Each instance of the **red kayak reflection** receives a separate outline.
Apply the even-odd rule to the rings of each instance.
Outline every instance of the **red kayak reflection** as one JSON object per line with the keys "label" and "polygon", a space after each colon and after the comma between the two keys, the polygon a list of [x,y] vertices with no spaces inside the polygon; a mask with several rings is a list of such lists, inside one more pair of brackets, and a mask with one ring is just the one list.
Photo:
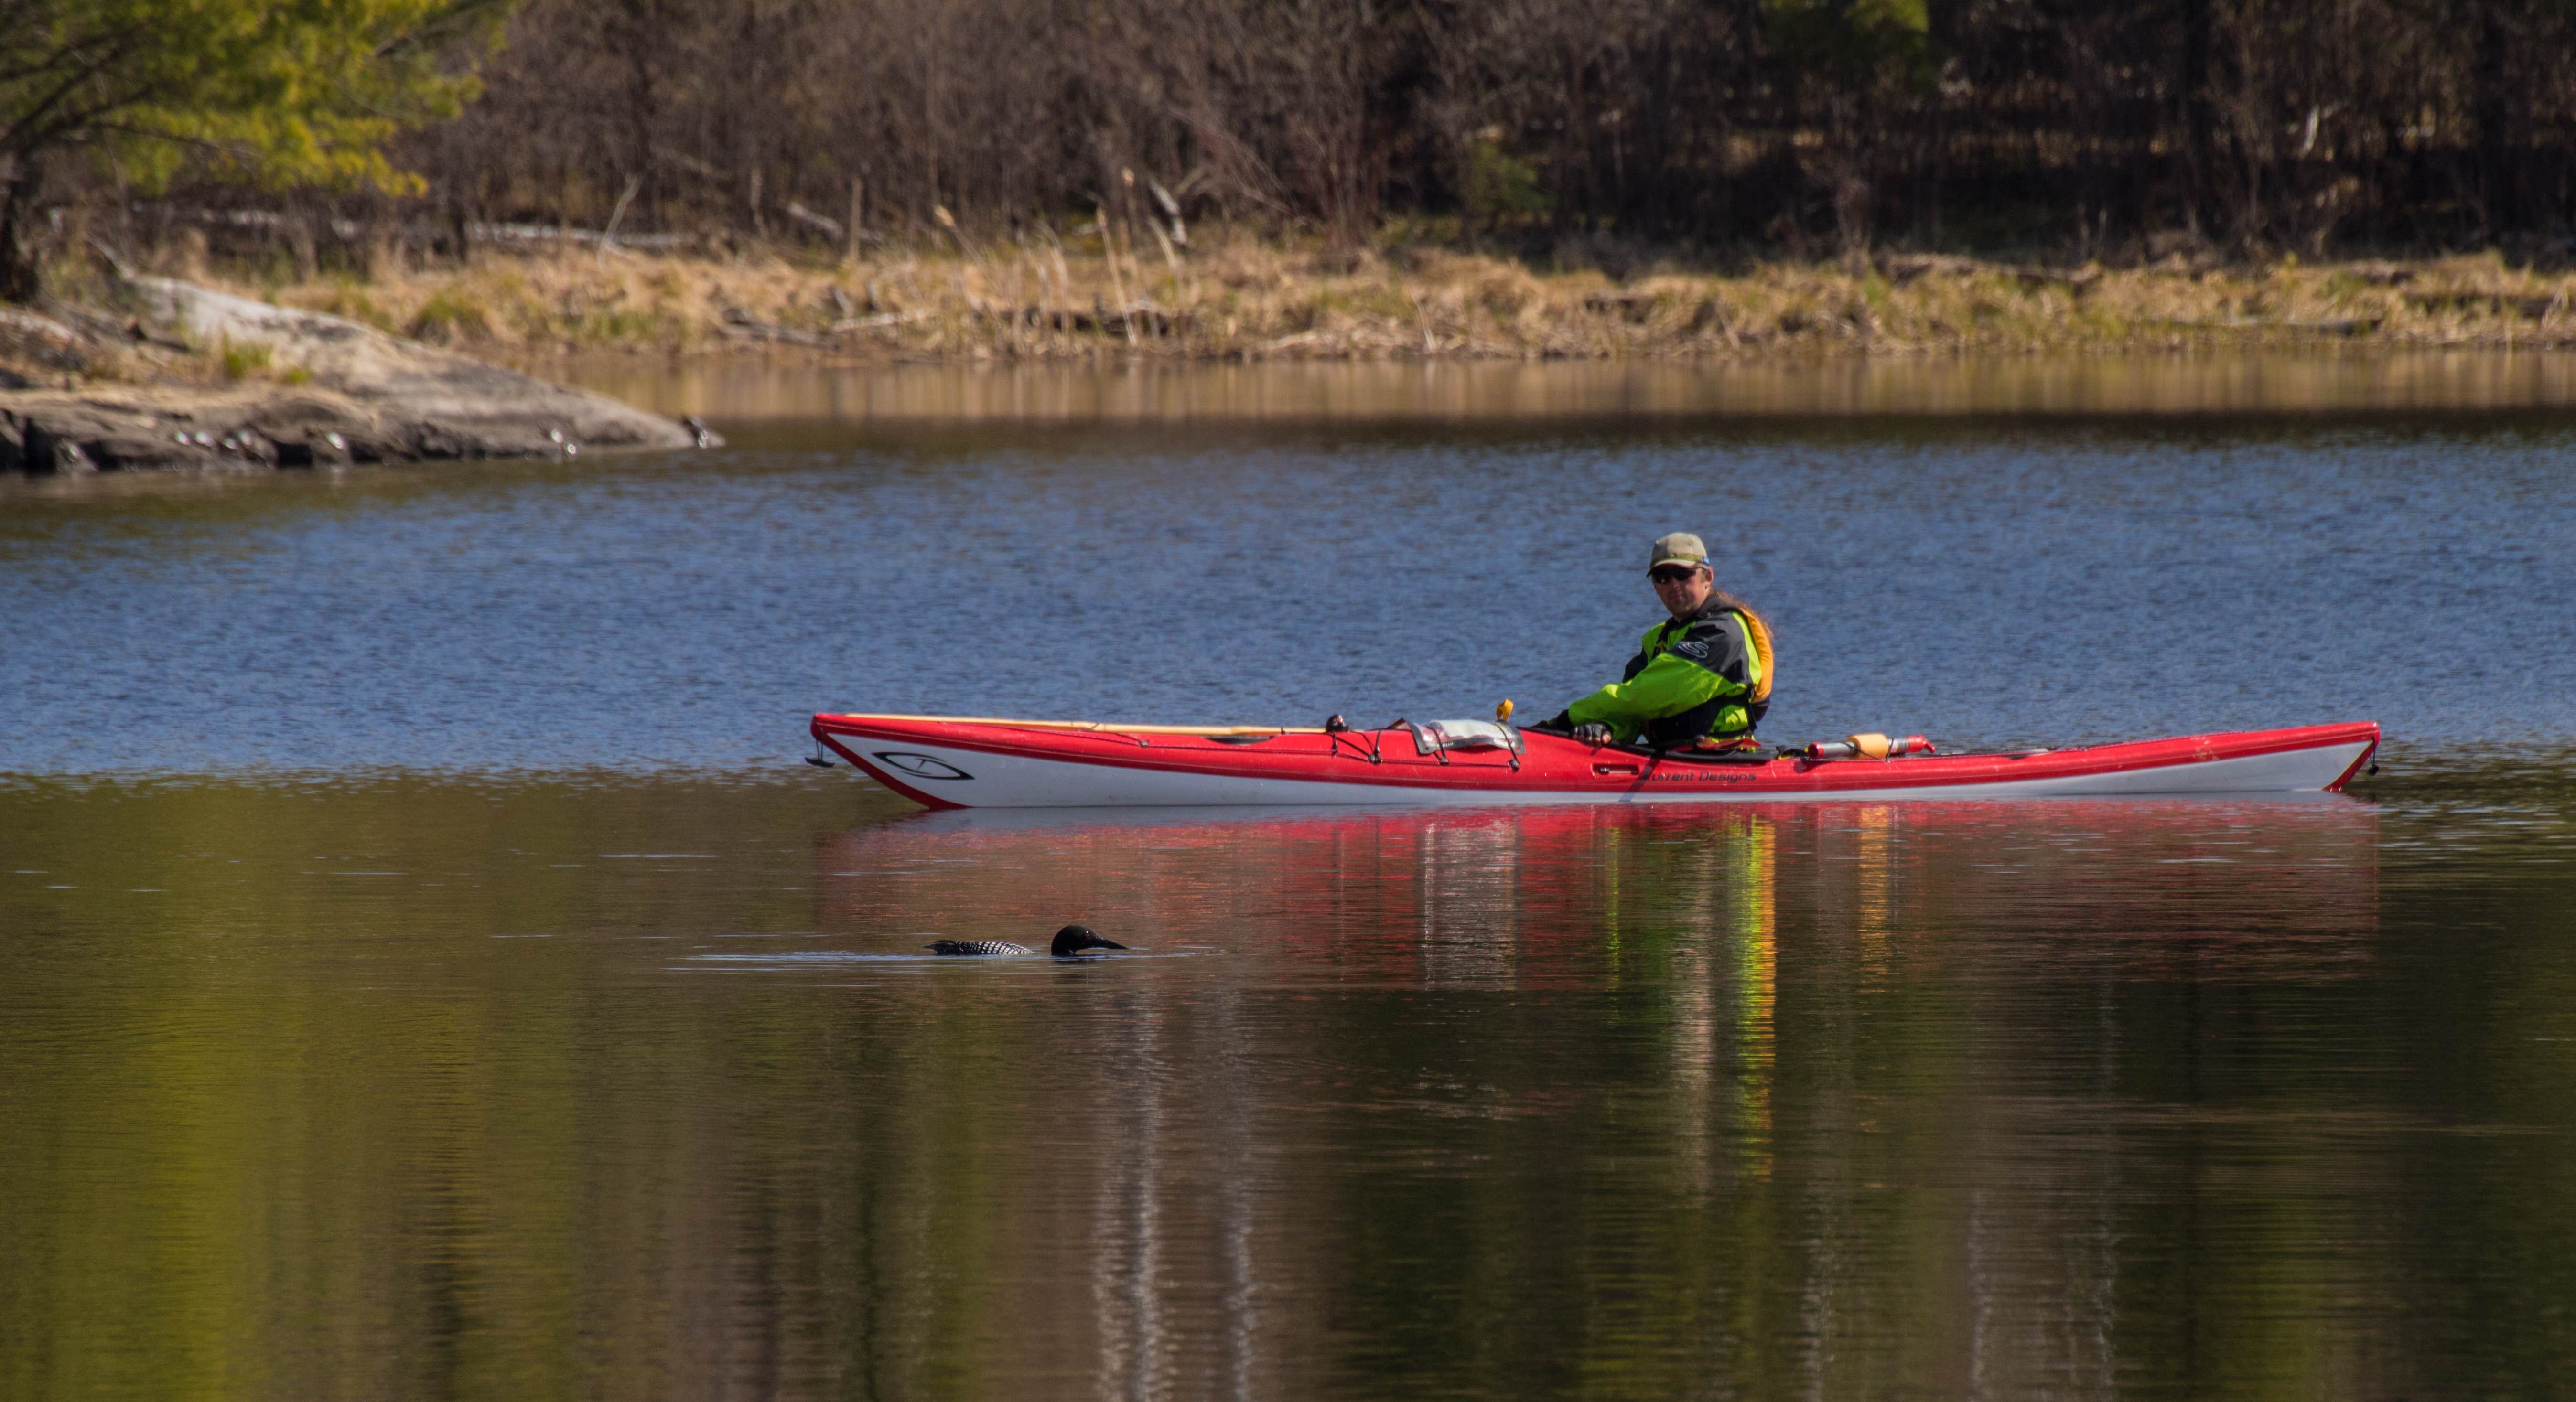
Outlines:
{"label": "red kayak reflection", "polygon": [[1457,810],[978,810],[909,816],[837,834],[818,851],[821,926],[862,938],[925,931],[1023,940],[1077,919],[1131,944],[1259,957],[1318,976],[1538,988],[1614,980],[1622,960],[1714,940],[1741,974],[1764,982],[1784,937],[1895,977],[1926,961],[1988,956],[2025,974],[2152,975],[2188,969],[2194,978],[2313,977],[2365,956],[2377,925],[2377,811],[2340,794],[2258,798]]}

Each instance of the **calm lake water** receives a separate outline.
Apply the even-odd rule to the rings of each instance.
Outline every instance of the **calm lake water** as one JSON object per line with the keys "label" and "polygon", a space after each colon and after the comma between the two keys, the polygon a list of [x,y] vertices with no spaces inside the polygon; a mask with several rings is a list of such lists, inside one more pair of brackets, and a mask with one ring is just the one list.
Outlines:
{"label": "calm lake water", "polygon": [[[0,1397],[2436,1397],[2565,1395],[2576,1366],[2576,419],[2529,357],[2433,375],[2507,394],[2398,395],[2407,368],[2213,371],[2310,387],[2376,375],[2381,397],[2042,406],[1797,381],[1744,398],[1525,370],[1448,402],[1366,375],[1244,382],[888,377],[833,388],[782,376],[721,453],[252,480],[0,487]],[[1643,543],[1674,527],[1709,535],[1725,582],[1775,616],[1784,660],[1772,739],[1919,729],[1948,744],[2074,741],[2367,717],[2388,727],[2383,773],[2348,796],[2243,801],[1771,806],[1659,811],[923,814],[854,776],[803,767],[803,716],[824,708],[1278,722],[1549,711],[1615,672],[1652,614]],[[930,960],[928,938],[1042,938],[1071,919],[1137,948],[1096,962]]]}

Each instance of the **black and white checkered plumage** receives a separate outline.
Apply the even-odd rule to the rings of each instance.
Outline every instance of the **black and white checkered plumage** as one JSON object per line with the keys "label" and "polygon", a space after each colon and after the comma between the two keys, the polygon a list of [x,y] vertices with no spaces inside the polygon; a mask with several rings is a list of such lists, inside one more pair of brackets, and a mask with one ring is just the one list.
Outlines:
{"label": "black and white checkered plumage", "polygon": [[939,940],[925,946],[939,956],[963,956],[1034,955],[1036,951],[1016,943],[989,940],[975,941]]}
{"label": "black and white checkered plumage", "polygon": [[[1015,943],[989,940],[977,941],[939,940],[924,946],[939,956],[1029,956],[1039,952]],[[1057,932],[1047,952],[1057,958],[1073,958],[1086,949],[1122,950],[1128,948],[1101,937],[1087,927],[1080,925],[1067,925]]]}

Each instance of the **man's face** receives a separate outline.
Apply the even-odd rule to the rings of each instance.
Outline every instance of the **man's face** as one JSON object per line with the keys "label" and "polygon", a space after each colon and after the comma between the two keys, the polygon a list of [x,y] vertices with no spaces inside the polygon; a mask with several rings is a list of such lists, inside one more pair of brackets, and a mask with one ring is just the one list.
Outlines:
{"label": "man's face", "polygon": [[1675,618],[1684,617],[1705,606],[1713,589],[1713,574],[1706,565],[1690,566],[1670,564],[1656,567],[1650,576],[1659,599]]}

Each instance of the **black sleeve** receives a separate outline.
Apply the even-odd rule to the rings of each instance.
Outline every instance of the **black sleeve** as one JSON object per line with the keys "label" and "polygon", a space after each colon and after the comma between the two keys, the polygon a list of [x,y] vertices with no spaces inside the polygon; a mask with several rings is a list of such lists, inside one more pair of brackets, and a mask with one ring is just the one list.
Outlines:
{"label": "black sleeve", "polygon": [[1739,619],[1730,611],[1720,617],[1696,622],[1681,641],[1673,645],[1671,652],[1740,686],[1747,685],[1749,644]]}

